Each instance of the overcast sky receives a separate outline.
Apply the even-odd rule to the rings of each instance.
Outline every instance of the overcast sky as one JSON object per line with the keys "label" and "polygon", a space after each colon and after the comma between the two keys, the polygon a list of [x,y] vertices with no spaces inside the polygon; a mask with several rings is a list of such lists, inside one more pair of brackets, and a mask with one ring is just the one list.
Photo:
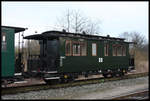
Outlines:
{"label": "overcast sky", "polygon": [[3,0],[2,5],[2,25],[9,26],[24,27],[29,29],[25,32],[25,36],[28,35],[34,34],[36,30],[39,33],[49,30],[55,29],[59,27],[57,25],[56,27],[57,18],[59,18],[67,9],[80,10],[85,16],[90,18],[94,20],[95,19],[97,19],[101,21],[101,31],[100,35],[105,36],[108,34],[114,37],[118,37],[120,33],[127,32],[131,32],[135,31],[140,33],[143,34],[148,40],[148,24],[149,20],[148,11],[148,2],[86,2],[53,2],[4,2]]}

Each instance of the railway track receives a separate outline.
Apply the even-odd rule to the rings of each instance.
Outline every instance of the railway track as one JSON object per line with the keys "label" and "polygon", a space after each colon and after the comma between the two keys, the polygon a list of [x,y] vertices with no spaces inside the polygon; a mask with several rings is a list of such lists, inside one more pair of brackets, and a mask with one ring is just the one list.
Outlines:
{"label": "railway track", "polygon": [[124,99],[129,99],[142,100],[149,99],[149,90],[141,90],[143,91],[138,91],[130,93],[123,95],[121,95],[117,97],[112,98],[112,100],[124,100],[122,99],[126,100]]}
{"label": "railway track", "polygon": [[84,80],[78,80],[73,82],[58,84],[53,85],[41,84],[27,86],[11,87],[2,88],[1,93],[1,95],[10,94],[22,93],[30,91],[35,91],[42,90],[51,89],[62,88],[69,87],[78,86],[90,84],[102,83],[106,82],[119,80],[128,79],[136,78],[146,76],[149,74],[147,73],[140,73],[138,74],[132,74],[126,75],[122,77],[106,78],[101,77],[101,78],[88,79]]}

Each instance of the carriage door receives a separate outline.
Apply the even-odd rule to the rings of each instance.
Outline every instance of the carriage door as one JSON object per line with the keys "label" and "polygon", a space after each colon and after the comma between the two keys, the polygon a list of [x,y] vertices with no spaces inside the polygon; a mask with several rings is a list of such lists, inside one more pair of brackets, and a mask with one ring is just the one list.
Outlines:
{"label": "carriage door", "polygon": [[47,54],[46,53],[47,59],[47,65],[48,71],[57,71],[57,68],[59,64],[59,40],[58,39],[55,39],[51,40],[47,40],[47,46],[46,50],[47,48],[46,52]]}

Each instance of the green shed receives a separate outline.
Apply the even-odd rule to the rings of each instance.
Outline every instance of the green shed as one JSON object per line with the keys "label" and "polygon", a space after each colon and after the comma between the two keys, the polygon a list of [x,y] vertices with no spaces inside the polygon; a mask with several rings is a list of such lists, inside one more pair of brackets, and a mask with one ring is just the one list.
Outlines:
{"label": "green shed", "polygon": [[15,72],[15,50],[14,45],[15,39],[14,35],[15,37],[15,33],[19,33],[20,32],[25,31],[25,28],[16,27],[8,26],[1,26],[1,74],[2,78],[7,77],[13,77]]}

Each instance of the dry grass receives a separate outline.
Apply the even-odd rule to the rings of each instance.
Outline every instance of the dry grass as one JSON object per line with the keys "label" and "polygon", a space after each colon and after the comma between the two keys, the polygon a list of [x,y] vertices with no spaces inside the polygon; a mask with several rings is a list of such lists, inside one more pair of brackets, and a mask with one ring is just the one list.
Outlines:
{"label": "dry grass", "polygon": [[140,73],[143,72],[149,72],[149,66],[148,61],[142,61],[136,64],[136,72]]}
{"label": "dry grass", "polygon": [[136,72],[139,73],[145,72],[149,72],[149,66],[148,57],[148,53],[140,52],[141,51],[136,51],[135,56],[135,64]]}

